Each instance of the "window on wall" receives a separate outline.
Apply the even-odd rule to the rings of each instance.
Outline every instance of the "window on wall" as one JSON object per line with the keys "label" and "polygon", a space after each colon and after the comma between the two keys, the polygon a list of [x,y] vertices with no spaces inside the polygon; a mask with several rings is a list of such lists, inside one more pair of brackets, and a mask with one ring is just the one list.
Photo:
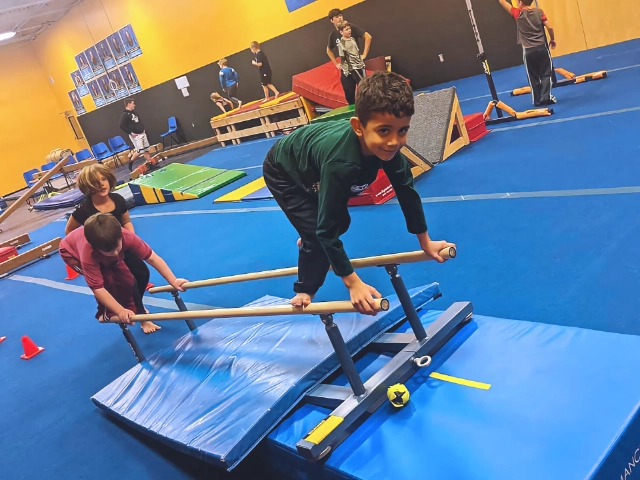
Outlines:
{"label": "window on wall", "polygon": [[84,139],[84,136],[81,128],[78,122],[76,117],[72,115],[67,115],[67,119],[73,131],[76,140],[79,140]]}

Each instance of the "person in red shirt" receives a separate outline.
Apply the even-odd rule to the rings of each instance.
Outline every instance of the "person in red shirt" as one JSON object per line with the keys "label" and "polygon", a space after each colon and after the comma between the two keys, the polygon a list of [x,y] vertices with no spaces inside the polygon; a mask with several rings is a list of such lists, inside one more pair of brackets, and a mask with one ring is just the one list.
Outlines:
{"label": "person in red shirt", "polygon": [[[89,218],[82,227],[76,229],[63,239],[59,248],[60,255],[68,266],[83,274],[87,284],[93,292],[98,303],[97,319],[110,318],[116,315],[125,323],[130,324],[133,315],[147,313],[134,277],[124,261],[124,252],[129,251],[152,266],[178,291],[184,291],[182,286],[187,280],[175,276],[165,261],[152,250],[150,246],[133,233],[123,228],[118,220],[110,213],[97,213]],[[145,329],[144,322],[140,322],[144,331],[155,331],[155,329]]]}
{"label": "person in red shirt", "polygon": [[533,5],[534,0],[519,0],[517,9],[507,0],[499,0],[501,5],[516,21],[517,27],[518,43],[522,45],[524,61],[530,85],[532,90],[533,102],[535,106],[544,106],[557,103],[555,97],[551,94],[553,65],[550,52],[547,46],[546,30],[549,35],[549,47],[554,50],[556,46],[554,31],[550,24],[548,19],[543,11]]}

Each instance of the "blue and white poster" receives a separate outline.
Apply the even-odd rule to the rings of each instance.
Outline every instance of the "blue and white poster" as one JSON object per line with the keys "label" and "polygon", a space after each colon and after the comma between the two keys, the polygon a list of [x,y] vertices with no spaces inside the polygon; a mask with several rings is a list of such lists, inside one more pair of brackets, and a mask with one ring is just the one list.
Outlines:
{"label": "blue and white poster", "polygon": [[121,38],[119,32],[117,32],[107,37],[107,39],[110,47],[115,59],[117,66],[128,62],[129,58]]}
{"label": "blue and white poster", "polygon": [[71,100],[77,115],[81,115],[85,113],[86,113],[86,109],[85,109],[81,99],[80,96],[76,90],[71,90],[73,91],[69,92],[69,96]]}
{"label": "blue and white poster", "polygon": [[115,91],[111,88],[108,76],[104,75],[97,79],[106,103],[108,104],[116,101],[116,96]]}
{"label": "blue and white poster", "polygon": [[107,71],[116,67],[116,62],[106,39],[101,41],[96,44],[96,49],[98,53],[100,59]]}
{"label": "blue and white poster", "polygon": [[117,99],[122,99],[126,98],[129,94],[128,89],[124,80],[119,70],[115,70],[108,73],[109,81],[109,85],[111,89],[115,92]]}
{"label": "blue and white poster", "polygon": [[71,73],[71,77],[78,93],[81,97],[84,96],[89,95],[89,91],[83,79],[79,70],[77,70]]}
{"label": "blue and white poster", "polygon": [[131,59],[142,54],[142,52],[136,37],[134,33],[131,25],[127,25],[119,31],[121,39],[128,54],[130,59]]}
{"label": "blue and white poster", "polygon": [[76,55],[75,59],[79,69],[82,75],[82,77],[85,82],[91,80],[94,76],[93,71],[90,66],[84,52]]}
{"label": "blue and white poster", "polygon": [[142,89],[139,82],[132,65],[131,64],[127,64],[119,68],[130,94],[134,94],[140,92]]}
{"label": "blue and white poster", "polygon": [[91,95],[95,104],[97,108],[104,106],[106,102],[101,90],[100,86],[96,80],[93,80],[87,83]]}
{"label": "blue and white poster", "polygon": [[296,10],[312,3],[317,0],[285,0],[289,12]]}
{"label": "blue and white poster", "polygon": [[93,72],[94,76],[98,76],[106,71],[97,53],[97,52],[94,46],[90,47],[84,52],[87,60],[88,60],[89,65]]}

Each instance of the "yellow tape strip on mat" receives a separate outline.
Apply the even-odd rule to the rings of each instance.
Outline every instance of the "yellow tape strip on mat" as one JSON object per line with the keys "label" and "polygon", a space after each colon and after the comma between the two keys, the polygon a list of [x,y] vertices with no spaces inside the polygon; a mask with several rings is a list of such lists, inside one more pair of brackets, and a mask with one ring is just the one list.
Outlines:
{"label": "yellow tape strip on mat", "polygon": [[225,202],[233,202],[242,200],[246,196],[258,191],[266,186],[263,176],[257,179],[215,200],[214,203]]}
{"label": "yellow tape strip on mat", "polygon": [[429,376],[432,378],[465,386],[485,390],[489,390],[491,386],[490,384],[468,380],[439,373],[433,371]]}

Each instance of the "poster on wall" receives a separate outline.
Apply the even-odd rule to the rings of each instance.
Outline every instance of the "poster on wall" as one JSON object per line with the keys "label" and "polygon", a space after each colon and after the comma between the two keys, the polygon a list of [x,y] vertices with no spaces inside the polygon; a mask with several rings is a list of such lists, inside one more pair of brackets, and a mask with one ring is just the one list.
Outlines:
{"label": "poster on wall", "polygon": [[93,72],[94,76],[98,76],[105,72],[105,69],[94,46],[90,47],[84,52],[87,60],[88,60],[89,65]]}
{"label": "poster on wall", "polygon": [[73,90],[68,93],[71,100],[74,108],[77,114],[77,115],[81,115],[85,113],[86,113],[86,109],[85,109],[79,94],[76,90]]}
{"label": "poster on wall", "polygon": [[130,94],[134,94],[140,92],[142,89],[139,82],[132,65],[128,64],[120,67],[120,71],[128,89]]}
{"label": "poster on wall", "polygon": [[127,53],[121,38],[119,32],[117,32],[107,37],[109,45],[114,56],[116,64],[119,65],[129,62],[129,57]]}
{"label": "poster on wall", "polygon": [[104,106],[106,103],[100,87],[96,80],[91,80],[93,81],[88,82],[88,87],[91,95],[95,104],[97,108]]}
{"label": "poster on wall", "polygon": [[109,79],[107,75],[103,75],[97,79],[104,98],[106,103],[106,104],[113,103],[116,99],[116,95],[115,91],[111,88]]}
{"label": "poster on wall", "polygon": [[285,0],[289,13],[312,3],[317,0]]}
{"label": "poster on wall", "polygon": [[120,71],[119,70],[115,70],[108,73],[109,80],[109,84],[110,88],[114,91],[117,99],[122,99],[126,98],[129,94],[128,89]]}
{"label": "poster on wall", "polygon": [[130,59],[131,59],[142,54],[142,52],[136,37],[134,33],[131,25],[127,25],[119,31],[120,35]]}
{"label": "poster on wall", "polygon": [[93,71],[90,66],[84,52],[76,55],[75,59],[82,76],[82,77],[85,82],[91,80],[94,76]]}
{"label": "poster on wall", "polygon": [[71,73],[71,77],[78,93],[81,97],[84,96],[89,95],[89,91],[83,79],[79,70],[77,70]]}
{"label": "poster on wall", "polygon": [[96,44],[96,49],[98,53],[100,59],[106,70],[110,70],[116,67],[116,62],[113,54],[106,39],[101,41]]}

